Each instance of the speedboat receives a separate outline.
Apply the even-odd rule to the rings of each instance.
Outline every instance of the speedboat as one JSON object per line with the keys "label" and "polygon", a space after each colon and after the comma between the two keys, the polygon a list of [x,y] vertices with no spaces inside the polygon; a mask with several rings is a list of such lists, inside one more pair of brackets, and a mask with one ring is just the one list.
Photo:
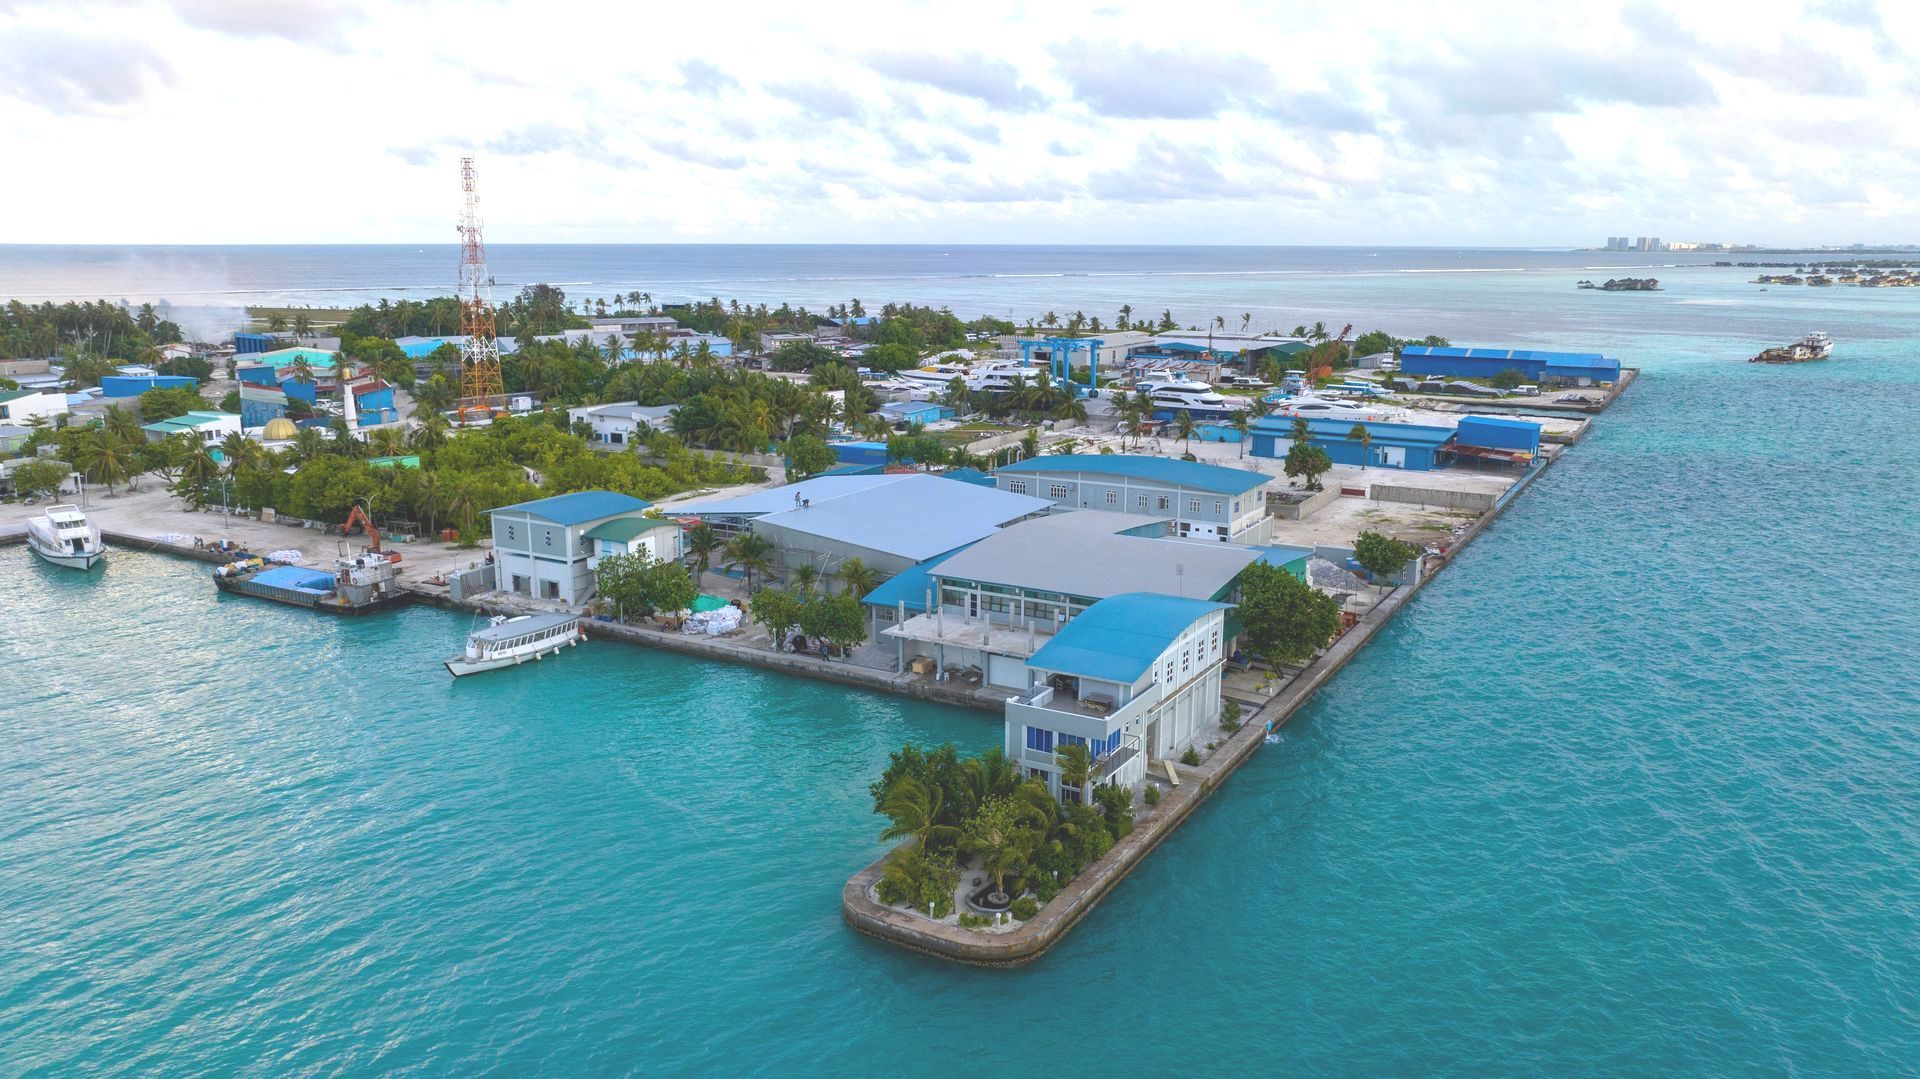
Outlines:
{"label": "speedboat", "polygon": [[487,627],[470,634],[462,653],[446,660],[445,665],[453,676],[458,677],[542,659],[546,655],[558,653],[561,648],[577,645],[584,637],[578,616],[571,614],[538,614],[511,617],[494,616]]}
{"label": "speedboat", "polygon": [[43,515],[29,520],[27,526],[27,542],[36,555],[55,565],[84,570],[89,570],[104,559],[105,547],[100,530],[89,522],[84,513],[75,505],[63,504],[50,507]]}

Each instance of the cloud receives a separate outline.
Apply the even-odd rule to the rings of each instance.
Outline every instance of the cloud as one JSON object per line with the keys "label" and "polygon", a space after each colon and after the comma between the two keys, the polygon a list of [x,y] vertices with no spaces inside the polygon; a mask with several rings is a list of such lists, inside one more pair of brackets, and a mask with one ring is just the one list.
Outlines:
{"label": "cloud", "polygon": [[910,54],[886,53],[873,56],[866,61],[871,69],[892,79],[931,87],[947,93],[980,101],[1000,109],[1022,111],[1043,108],[1047,100],[1033,89],[1020,83],[1018,70],[1007,61],[979,54]]}
{"label": "cloud", "polygon": [[1207,119],[1241,102],[1261,99],[1272,87],[1271,71],[1256,59],[1212,50],[1180,50],[1128,45],[1101,47],[1076,42],[1054,50],[1055,65],[1077,99],[1104,116],[1142,119]]}
{"label": "cloud", "polygon": [[355,5],[331,0],[171,0],[170,6],[185,25],[240,37],[276,37],[301,44],[320,42],[339,44],[346,41],[346,31],[361,20],[361,13]]}
{"label": "cloud", "polygon": [[388,147],[386,152],[412,166],[427,166],[437,163],[440,157],[439,147],[429,144],[423,145]]}
{"label": "cloud", "polygon": [[656,151],[683,161],[719,169],[736,169],[745,167],[750,161],[744,155],[728,153],[696,145],[688,141],[684,136],[673,134],[657,134],[646,137],[647,144]]}
{"label": "cloud", "polygon": [[1407,65],[1401,78],[1452,113],[1479,116],[1522,115],[1536,113],[1573,113],[1590,104],[1623,104],[1654,108],[1713,105],[1718,99],[1712,86],[1686,57],[1636,49],[1626,55],[1599,55],[1549,47],[1531,49],[1487,47],[1449,62]]}
{"label": "cloud", "polygon": [[630,157],[608,148],[599,134],[547,122],[541,122],[503,132],[486,143],[485,150],[509,156],[534,156],[546,154],[566,154],[582,160],[620,168],[638,167],[639,163]]}
{"label": "cloud", "polygon": [[0,91],[58,114],[111,113],[142,101],[154,87],[172,83],[176,76],[170,65],[142,42],[99,34],[82,35],[45,27],[23,26],[0,30]]}
{"label": "cloud", "polygon": [[1249,198],[1258,191],[1251,185],[1229,179],[1218,167],[1211,152],[1198,147],[1178,145],[1167,139],[1155,136],[1141,141],[1132,161],[1121,167],[1095,174],[1088,183],[1088,192],[1098,198],[1127,202],[1153,202]]}
{"label": "cloud", "polygon": [[816,120],[833,121],[857,120],[864,116],[864,108],[850,91],[828,83],[815,81],[803,81],[769,85],[768,89],[787,102],[796,106],[806,115]]}
{"label": "cloud", "polygon": [[688,92],[707,97],[716,97],[724,92],[738,89],[739,82],[711,62],[695,58],[683,62],[678,66],[683,83]]}

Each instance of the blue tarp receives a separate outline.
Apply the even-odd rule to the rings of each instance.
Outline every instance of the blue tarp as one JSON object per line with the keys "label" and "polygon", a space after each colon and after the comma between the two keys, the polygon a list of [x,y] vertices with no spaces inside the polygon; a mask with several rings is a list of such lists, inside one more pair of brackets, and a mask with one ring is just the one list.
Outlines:
{"label": "blue tarp", "polygon": [[328,572],[293,566],[280,566],[265,570],[251,578],[254,583],[299,590],[325,593],[333,590],[334,576]]}

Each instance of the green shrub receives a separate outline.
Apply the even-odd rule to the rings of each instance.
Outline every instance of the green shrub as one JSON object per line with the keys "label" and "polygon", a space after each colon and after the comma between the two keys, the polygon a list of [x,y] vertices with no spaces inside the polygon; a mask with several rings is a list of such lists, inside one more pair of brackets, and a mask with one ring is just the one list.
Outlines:
{"label": "green shrub", "polygon": [[1024,897],[1014,901],[1011,907],[1011,912],[1014,918],[1020,921],[1026,921],[1034,917],[1038,911],[1038,904],[1032,897]]}
{"label": "green shrub", "polygon": [[1229,733],[1235,732],[1240,728],[1242,711],[1239,702],[1228,699],[1223,705],[1220,718],[1220,724],[1223,730]]}
{"label": "green shrub", "polygon": [[1049,875],[1038,877],[1033,883],[1032,888],[1041,903],[1050,902],[1058,893],[1060,889],[1060,884]]}
{"label": "green shrub", "polygon": [[980,929],[987,928],[993,925],[993,917],[978,915],[963,911],[958,917],[958,923],[962,928],[971,929]]}
{"label": "green shrub", "polygon": [[1198,754],[1194,747],[1190,746],[1183,752],[1180,758],[1181,763],[1190,766],[1198,766],[1201,762]]}
{"label": "green shrub", "polygon": [[1153,785],[1148,785],[1145,790],[1144,795],[1144,799],[1147,805],[1152,806],[1157,806],[1161,799],[1159,788]]}

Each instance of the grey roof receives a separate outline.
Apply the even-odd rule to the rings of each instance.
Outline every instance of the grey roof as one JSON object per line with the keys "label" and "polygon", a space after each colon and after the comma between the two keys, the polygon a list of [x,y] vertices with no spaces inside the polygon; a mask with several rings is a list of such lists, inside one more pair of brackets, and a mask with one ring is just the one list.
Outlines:
{"label": "grey roof", "polygon": [[1139,516],[1083,510],[1023,522],[991,535],[942,563],[933,575],[1100,599],[1136,591],[1207,600],[1219,594],[1248,566],[1260,558],[1259,550],[1223,543],[1120,535],[1120,529],[1139,527]]}
{"label": "grey roof", "polygon": [[[843,481],[846,491],[830,498],[807,495],[810,504],[796,509],[792,492],[822,481],[818,479],[768,492],[786,496],[783,509],[760,516],[755,523],[867,548],[918,562],[944,553],[990,535],[1008,523],[1052,508],[1046,500],[924,474],[826,477],[821,479]],[[702,512],[681,506],[676,512]]]}
{"label": "grey roof", "polygon": [[577,622],[579,616],[571,614],[537,614],[517,618],[470,634],[472,639],[483,641],[498,641],[553,628],[569,622]]}

